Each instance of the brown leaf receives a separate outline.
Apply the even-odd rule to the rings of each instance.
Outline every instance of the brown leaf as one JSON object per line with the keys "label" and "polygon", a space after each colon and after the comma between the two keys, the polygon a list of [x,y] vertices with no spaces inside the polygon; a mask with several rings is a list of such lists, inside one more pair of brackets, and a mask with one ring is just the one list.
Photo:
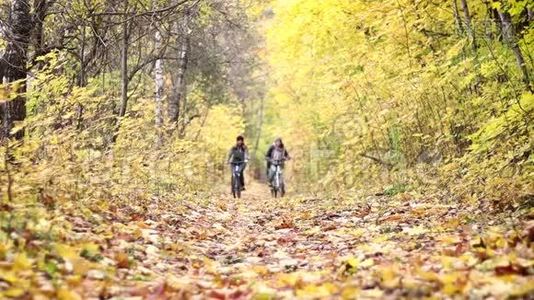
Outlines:
{"label": "brown leaf", "polygon": [[454,254],[457,256],[459,256],[466,252],[468,250],[469,250],[470,245],[469,244],[467,241],[463,241],[459,243],[458,243],[455,248]]}
{"label": "brown leaf", "polygon": [[509,263],[508,265],[504,266],[499,266],[495,267],[495,272],[498,276],[509,275],[513,275],[513,274],[517,275],[521,275],[525,276],[528,275],[527,268],[524,267],[520,265],[516,264]]}
{"label": "brown leaf", "polygon": [[402,216],[398,214],[393,214],[395,215],[391,215],[386,217],[381,220],[382,222],[393,221],[397,221],[402,219]]}
{"label": "brown leaf", "polygon": [[324,231],[328,231],[337,229],[338,228],[337,224],[330,222],[331,223],[323,222],[322,226],[322,230]]}
{"label": "brown leaf", "polygon": [[371,207],[368,203],[365,207],[360,210],[352,214],[357,217],[362,218],[368,215],[371,211]]}
{"label": "brown leaf", "polygon": [[116,266],[119,268],[129,268],[129,258],[127,254],[123,252],[116,252],[115,255]]}
{"label": "brown leaf", "polygon": [[295,242],[295,236],[290,234],[287,234],[282,236],[277,239],[277,243],[281,245],[290,244]]}
{"label": "brown leaf", "polygon": [[222,292],[215,290],[213,290],[209,292],[207,296],[210,299],[219,299],[223,300],[226,299],[226,294]]}
{"label": "brown leaf", "polygon": [[524,235],[528,242],[532,243],[533,241],[534,243],[534,221],[531,221],[527,223],[527,226],[525,230],[524,231]]}
{"label": "brown leaf", "polygon": [[294,226],[293,220],[290,218],[291,217],[285,216],[280,224],[275,226],[275,228],[276,230],[283,229],[293,228]]}

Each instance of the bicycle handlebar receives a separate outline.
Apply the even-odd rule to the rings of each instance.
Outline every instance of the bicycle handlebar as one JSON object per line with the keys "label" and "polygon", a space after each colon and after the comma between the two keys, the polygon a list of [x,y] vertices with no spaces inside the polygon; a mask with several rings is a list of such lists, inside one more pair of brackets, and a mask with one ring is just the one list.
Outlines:
{"label": "bicycle handlebar", "polygon": [[272,162],[281,162],[286,161],[291,159],[289,158],[285,158],[276,160],[274,159],[266,158],[267,161]]}

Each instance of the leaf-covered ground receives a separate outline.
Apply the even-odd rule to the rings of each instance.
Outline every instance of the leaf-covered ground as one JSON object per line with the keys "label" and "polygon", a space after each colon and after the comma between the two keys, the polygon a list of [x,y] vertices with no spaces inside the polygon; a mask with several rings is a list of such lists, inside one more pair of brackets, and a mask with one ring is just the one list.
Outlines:
{"label": "leaf-covered ground", "polygon": [[[110,204],[97,213],[65,208],[51,212],[31,208],[11,207],[11,221],[3,220],[2,234],[9,242],[0,246],[0,296],[27,299],[242,299],[335,298],[356,299],[379,298],[387,299],[406,298],[532,298],[534,294],[534,214],[523,211],[521,216],[509,213],[487,219],[479,209],[468,209],[457,204],[437,204],[436,199],[401,194],[394,197],[378,196],[332,199],[328,200],[294,195],[282,200],[270,198],[267,189],[259,184],[253,184],[240,201],[222,194],[191,204],[166,204],[155,201],[144,210],[136,207],[118,208]],[[25,211],[42,216],[16,225],[14,220]]]}

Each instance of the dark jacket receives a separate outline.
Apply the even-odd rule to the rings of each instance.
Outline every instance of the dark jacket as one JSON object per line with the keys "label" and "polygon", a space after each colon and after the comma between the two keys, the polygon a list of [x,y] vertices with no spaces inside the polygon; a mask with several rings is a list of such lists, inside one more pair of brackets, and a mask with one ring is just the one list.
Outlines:
{"label": "dark jacket", "polygon": [[247,146],[245,145],[244,145],[240,147],[236,146],[233,146],[230,150],[228,156],[228,162],[233,163],[240,163],[244,162],[249,159],[248,150]]}

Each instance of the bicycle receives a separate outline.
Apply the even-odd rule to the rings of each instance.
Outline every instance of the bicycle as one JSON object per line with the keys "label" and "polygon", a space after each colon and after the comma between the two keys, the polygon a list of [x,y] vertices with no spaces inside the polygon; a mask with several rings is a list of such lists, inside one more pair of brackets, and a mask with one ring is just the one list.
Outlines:
{"label": "bicycle", "polygon": [[242,187],[241,182],[241,171],[242,165],[246,162],[242,161],[240,162],[231,162],[232,168],[232,177],[231,182],[232,194],[234,198],[241,198]]}
{"label": "bicycle", "polygon": [[284,197],[285,193],[285,185],[283,177],[283,169],[282,167],[286,159],[281,159],[283,160],[270,160],[271,164],[270,168],[273,169],[274,172],[271,184],[271,193],[274,198],[280,197]]}

